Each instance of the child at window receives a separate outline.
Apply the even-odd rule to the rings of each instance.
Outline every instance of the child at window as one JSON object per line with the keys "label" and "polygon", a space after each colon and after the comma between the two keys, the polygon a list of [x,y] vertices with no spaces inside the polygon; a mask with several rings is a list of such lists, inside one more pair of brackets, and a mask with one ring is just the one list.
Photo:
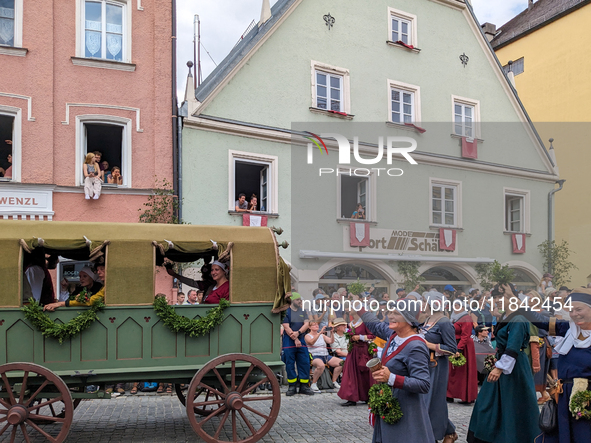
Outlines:
{"label": "child at window", "polygon": [[115,165],[112,169],[111,175],[110,173],[107,178],[109,184],[113,184],[122,185],[122,178],[120,170],[120,168],[116,166]]}
{"label": "child at window", "polygon": [[83,166],[84,178],[85,176],[84,183],[85,199],[91,199],[89,198],[97,199],[100,197],[103,174],[98,163],[96,161],[95,153],[88,153],[85,159]]}
{"label": "child at window", "polygon": [[351,218],[354,219],[365,219],[365,214],[363,206],[360,202],[359,204],[358,202],[357,209],[352,215]]}
{"label": "child at window", "polygon": [[248,208],[249,211],[257,211],[257,207],[258,201],[256,194],[252,194],[250,200]]}

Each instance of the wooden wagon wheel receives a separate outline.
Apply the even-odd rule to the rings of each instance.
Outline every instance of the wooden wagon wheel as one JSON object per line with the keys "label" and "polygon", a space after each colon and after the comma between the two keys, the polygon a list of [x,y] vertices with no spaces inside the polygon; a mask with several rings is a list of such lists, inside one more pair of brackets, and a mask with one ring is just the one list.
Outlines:
{"label": "wooden wagon wheel", "polygon": [[[73,404],[70,392],[67,386],[60,377],[42,366],[30,363],[24,362],[20,363],[11,363],[0,366],[0,375],[3,391],[7,393],[7,398],[0,398],[0,440],[14,442],[17,436],[28,442],[39,435],[51,443],[60,443],[65,440],[69,432],[73,415]],[[7,372],[23,372],[22,383],[21,387],[14,391],[8,381]],[[63,403],[63,418],[61,413],[57,414],[55,408],[60,402]],[[48,392],[56,395],[44,401],[38,403],[36,399],[46,397]],[[46,423],[50,426],[41,426],[37,423]]]}
{"label": "wooden wagon wheel", "polygon": [[[214,393],[212,397],[211,394],[208,390],[204,389],[199,389],[196,394],[196,399],[201,395],[205,396],[204,402],[208,402],[210,400],[220,400],[219,395]],[[195,407],[194,410],[195,413],[201,415],[208,415],[215,410],[219,408],[219,405],[207,405],[202,408]],[[181,388],[181,384],[174,384],[176,394],[179,400],[183,406],[186,406],[186,397]]]}
{"label": "wooden wagon wheel", "polygon": [[[217,357],[205,365],[194,377],[187,392],[187,399],[195,398],[193,402],[187,401],[186,407],[189,420],[195,432],[207,443],[215,443],[225,441],[245,443],[254,443],[266,435],[273,425],[279,413],[281,399],[279,382],[271,369],[258,359],[246,354],[228,354]],[[263,383],[271,383],[272,393],[268,396],[251,395]],[[209,406],[218,406],[206,415],[195,413],[195,408],[203,409]],[[206,392],[212,400],[206,400],[195,395],[202,390]],[[248,377],[257,377],[257,382],[248,387]],[[213,400],[216,394],[220,399]],[[225,379],[222,374],[230,376]],[[214,384],[220,388],[215,389]]]}

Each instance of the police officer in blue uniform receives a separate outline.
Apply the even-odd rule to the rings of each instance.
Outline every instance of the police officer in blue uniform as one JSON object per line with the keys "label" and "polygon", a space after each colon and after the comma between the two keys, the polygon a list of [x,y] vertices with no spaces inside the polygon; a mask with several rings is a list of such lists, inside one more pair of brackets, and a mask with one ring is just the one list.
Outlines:
{"label": "police officer in blue uniform", "polygon": [[304,337],[309,328],[307,315],[302,308],[302,300],[300,294],[293,292],[291,296],[291,306],[287,310],[282,323],[284,330],[282,343],[285,360],[287,376],[289,387],[286,396],[295,396],[298,378],[300,383],[299,394],[314,395],[314,393],[308,385],[310,372],[310,361],[309,352]]}

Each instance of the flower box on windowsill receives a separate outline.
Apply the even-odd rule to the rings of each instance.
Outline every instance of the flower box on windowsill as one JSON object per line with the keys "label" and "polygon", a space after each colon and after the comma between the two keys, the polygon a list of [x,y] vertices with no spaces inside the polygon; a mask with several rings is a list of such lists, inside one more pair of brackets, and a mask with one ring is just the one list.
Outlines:
{"label": "flower box on windowsill", "polygon": [[108,69],[120,70],[125,71],[135,71],[136,67],[135,64],[103,59],[94,58],[90,58],[76,57],[72,56],[71,60],[74,65],[80,66],[101,68]]}
{"label": "flower box on windowsill", "polygon": [[387,39],[387,44],[391,46],[400,48],[410,52],[416,53],[420,53],[421,49],[414,47],[410,47],[401,43],[388,40]]}
{"label": "flower box on windowsill", "polygon": [[329,116],[343,119],[348,120],[352,120],[354,117],[354,115],[340,112],[323,109],[318,108],[314,107],[310,107],[309,109],[311,112],[325,115]]}
{"label": "flower box on windowsill", "polygon": [[228,213],[230,215],[238,216],[242,217],[243,214],[259,215],[263,215],[268,217],[269,218],[276,218],[280,217],[278,213],[271,213],[258,211],[246,212],[240,212],[232,210],[229,210]]}
{"label": "flower box on windowsill", "polygon": [[3,55],[8,55],[25,57],[28,51],[28,49],[26,48],[9,46],[5,45],[0,45],[0,54]]}

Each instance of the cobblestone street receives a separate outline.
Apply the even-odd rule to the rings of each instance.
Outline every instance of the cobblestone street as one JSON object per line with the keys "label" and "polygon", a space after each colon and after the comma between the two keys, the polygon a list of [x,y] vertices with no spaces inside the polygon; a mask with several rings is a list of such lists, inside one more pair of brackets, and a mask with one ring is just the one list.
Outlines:
{"label": "cobblestone street", "polygon": [[[83,401],[76,410],[67,443],[82,442],[86,443],[119,442],[194,442],[200,440],[191,427],[184,408],[175,395],[141,395],[135,396],[128,395],[108,400]],[[367,405],[359,404],[355,407],[341,407],[342,400],[334,393],[324,393],[310,397],[298,395],[292,397],[282,396],[282,404],[279,416],[273,428],[261,441],[268,442],[317,442],[321,443],[354,442],[370,442],[372,430],[368,422]],[[451,418],[457,427],[460,440],[464,442],[472,407],[457,404],[449,404]]]}

